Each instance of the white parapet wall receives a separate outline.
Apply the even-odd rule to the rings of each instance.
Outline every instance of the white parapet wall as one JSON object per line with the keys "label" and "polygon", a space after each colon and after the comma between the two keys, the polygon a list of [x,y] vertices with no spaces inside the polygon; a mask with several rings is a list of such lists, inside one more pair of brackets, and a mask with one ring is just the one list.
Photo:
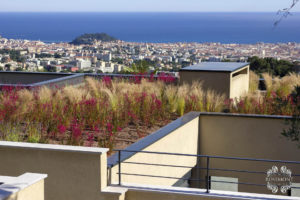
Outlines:
{"label": "white parapet wall", "polygon": [[22,175],[17,177],[0,176],[0,200],[44,200],[44,179],[48,177],[46,176],[48,175],[44,174],[26,173]]}
{"label": "white parapet wall", "polygon": [[[244,195],[248,196],[244,199],[298,199],[298,189],[292,188],[291,193],[292,197],[287,197],[288,193],[278,193],[274,195],[267,187],[267,171],[274,166],[280,167],[285,166],[292,170],[293,186],[298,186],[300,170],[298,163],[283,163],[283,160],[300,162],[300,150],[295,143],[290,141],[280,133],[288,127],[286,122],[292,117],[284,116],[276,116],[218,113],[206,113],[192,112],[175,121],[163,128],[126,149],[133,152],[121,152],[121,183],[122,193],[127,188],[125,196],[127,200],[142,199],[225,199],[239,199]],[[185,158],[178,155],[153,154],[149,152],[162,152],[184,154],[197,154],[210,156],[209,172],[211,193],[207,195],[203,192],[192,194],[191,189],[177,189],[172,186],[182,186],[173,178],[189,178],[189,187],[206,188],[206,181],[198,182],[198,179],[205,180],[207,173],[207,157],[199,157],[196,161],[193,157]],[[118,153],[109,158],[110,183],[114,186],[118,183],[119,177]],[[188,168],[180,169],[166,165],[171,165],[195,167],[190,176]],[[274,162],[269,160],[282,160],[282,162]],[[134,163],[145,163],[145,165],[139,165]],[[146,153],[138,151],[146,151]],[[257,161],[250,160],[257,159]]]}
{"label": "white parapet wall", "polygon": [[[119,181],[119,159],[117,153],[107,159],[107,149],[103,148],[81,147],[58,145],[11,142],[0,142],[0,175],[17,177],[27,172],[49,175],[45,180],[45,200],[122,200],[183,199],[283,199],[299,199],[298,190],[292,189],[291,194],[295,197],[289,197],[281,195],[272,196],[266,194],[271,194],[263,184],[266,184],[266,172],[274,165],[281,167],[282,163],[260,163],[247,160],[242,161],[238,160],[224,159],[219,160],[215,158],[211,160],[209,167],[216,169],[241,170],[234,173],[230,171],[212,170],[208,173],[212,180],[231,180],[228,182],[255,183],[260,184],[265,187],[256,188],[240,185],[233,187],[223,184],[212,184],[212,189],[208,195],[204,189],[206,183],[200,184],[194,183],[191,179],[204,179],[207,174],[205,161],[201,158],[190,156],[198,154],[216,156],[280,160],[300,161],[300,150],[297,145],[281,135],[282,129],[287,128],[286,121],[291,118],[280,116],[246,115],[235,114],[190,112],[154,133],[144,138],[127,148],[127,152],[122,152],[120,157],[121,165],[121,186],[117,185]],[[285,165],[292,170],[293,186],[298,186],[300,170],[299,166],[289,164]],[[188,184],[175,178],[184,178],[189,179],[189,186],[202,188],[203,189],[179,188]],[[189,156],[159,154],[163,152],[177,154],[189,154]],[[244,170],[259,171],[259,174],[249,173],[242,173]],[[253,192],[262,194],[251,194],[246,192]],[[157,152],[158,154],[152,154],[148,152]],[[170,165],[182,166],[178,168]],[[138,151],[145,151],[149,153],[143,153]],[[136,163],[145,163],[141,165]]]}
{"label": "white parapet wall", "polygon": [[[181,186],[186,184],[184,180],[175,179],[177,178],[191,177],[190,176],[191,169],[197,164],[197,157],[189,156],[168,155],[160,154],[129,152],[121,152],[121,174],[122,172],[121,181],[123,183],[132,183],[160,185],[171,186],[176,185]],[[134,144],[126,149],[128,151],[141,151],[162,152],[184,154],[197,154],[198,148],[198,139],[199,113],[195,112],[191,112],[166,126],[154,133]],[[109,171],[110,175],[109,179],[111,184],[117,184],[119,180],[118,171],[119,173],[118,162],[118,154],[116,154],[108,159],[108,163],[110,167]],[[187,167],[185,168],[168,167],[167,165],[179,165]],[[150,176],[159,176],[174,177],[174,179],[170,178],[148,177]],[[127,162],[136,163],[145,163],[145,165],[134,164],[130,164]],[[158,164],[167,166],[147,165],[147,163],[151,164]],[[134,176],[128,174],[138,174]]]}
{"label": "white parapet wall", "polygon": [[[243,114],[208,113],[200,113],[199,143],[199,154],[204,155],[245,158],[290,161],[300,162],[300,149],[296,142],[292,142],[282,135],[283,130],[289,128],[287,123],[290,117],[286,116],[255,115]],[[243,184],[238,184],[238,192],[252,192],[266,194],[273,194],[266,186],[267,171],[274,166],[279,169],[284,166],[291,170],[294,183],[300,183],[300,164],[296,164],[279,162],[263,162],[241,160],[223,159],[211,159],[210,164],[211,168],[247,171],[255,171],[261,173],[247,173],[216,170],[210,172],[210,176],[220,177],[237,178],[239,183],[247,183],[260,184],[263,186],[254,186]],[[207,172],[198,169],[194,171],[192,178],[205,178]],[[198,167],[206,167],[206,161],[202,159],[198,162]],[[299,189],[292,189],[292,195],[297,196]],[[199,186],[193,185],[196,187],[205,187],[205,183]],[[277,194],[284,195],[288,195],[278,192]]]}
{"label": "white parapet wall", "polygon": [[101,189],[106,188],[107,178],[107,158],[106,154],[109,149],[59,145],[23,143],[17,142],[8,142],[0,141],[0,156],[1,160],[0,169],[0,174],[6,176],[18,176],[21,174],[28,172],[46,174],[49,176],[45,181],[45,200],[82,200],[84,199],[95,200],[100,198],[100,193]]}

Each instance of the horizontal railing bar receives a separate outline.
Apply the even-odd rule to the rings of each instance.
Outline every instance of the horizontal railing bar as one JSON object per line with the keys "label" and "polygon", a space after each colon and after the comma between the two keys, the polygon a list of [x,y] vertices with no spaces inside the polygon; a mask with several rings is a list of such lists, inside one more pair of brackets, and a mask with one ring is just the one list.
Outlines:
{"label": "horizontal railing bar", "polygon": [[191,168],[197,168],[195,167],[184,166],[176,165],[172,165],[158,164],[145,163],[135,162],[121,162],[127,164],[131,164],[146,165],[155,166],[170,167],[185,168],[189,168],[193,169]]}
{"label": "horizontal railing bar", "polygon": [[[234,170],[229,169],[217,168],[209,168],[209,170],[222,171],[235,172],[246,173],[250,173],[263,174],[267,174],[267,172],[257,171],[240,170],[236,170],[232,169]],[[292,174],[292,176],[300,176],[299,174]],[[198,168],[201,169],[206,170],[206,168]]]}
{"label": "horizontal railing bar", "polygon": [[[267,186],[267,184],[259,184],[251,183],[239,182],[235,182],[221,181],[212,181],[212,180],[209,182],[218,182],[223,183],[238,184],[250,185],[257,186]],[[296,189],[300,189],[300,187],[292,187],[290,188]]]}
{"label": "horizontal railing bar", "polygon": [[186,156],[196,157],[201,158],[205,158],[210,157],[208,158],[223,159],[240,160],[249,161],[253,161],[268,162],[283,163],[296,164],[300,164],[300,162],[296,161],[290,161],[278,160],[260,159],[247,158],[233,157],[215,156],[202,155],[188,154],[173,153],[161,152],[144,151],[130,150],[122,150],[116,149],[118,150],[112,150],[115,151],[129,152],[136,153],[141,153],[154,154],[169,155]]}
{"label": "horizontal railing bar", "polygon": [[[121,163],[130,164],[146,165],[155,166],[167,167],[184,168],[192,168],[204,170],[207,170],[207,168],[193,167],[184,166],[174,165],[155,164],[146,163],[134,162],[123,162]],[[265,172],[254,171],[240,170],[223,169],[221,168],[209,168],[209,170],[222,171],[234,172],[245,173],[251,173],[264,174],[268,174]],[[299,176],[297,173],[296,175],[292,175],[295,176]]]}
{"label": "horizontal railing bar", "polygon": [[206,157],[206,156],[191,154],[183,154],[175,153],[159,152],[145,151],[129,150],[112,150],[115,151],[129,152],[136,153],[140,153],[155,154],[170,155],[186,156],[197,157]]}
{"label": "horizontal railing bar", "polygon": [[268,186],[265,184],[260,184],[252,183],[238,182],[223,181],[215,181],[211,180],[210,182],[216,182],[223,183],[238,184],[248,185],[257,186]]}
{"label": "horizontal railing bar", "polygon": [[[125,173],[121,173],[121,175],[135,176],[139,176],[155,178],[162,178],[169,179],[184,180],[193,181],[204,182],[207,180],[199,179],[195,179],[181,178],[175,177],[161,176],[147,175],[139,174]],[[210,180],[210,182],[226,183],[233,184],[252,185],[250,186],[264,186],[264,187],[268,185],[264,184],[248,183],[242,182],[238,182],[222,181]],[[290,188],[296,189],[300,189],[300,187],[292,187]],[[117,174],[119,174],[118,172]]]}
{"label": "horizontal railing bar", "polygon": [[267,172],[257,171],[240,170],[230,169],[216,168],[210,168],[210,170],[220,171],[231,172],[247,173],[251,173],[262,174],[267,174]]}
{"label": "horizontal railing bar", "polygon": [[[170,179],[181,180],[196,181],[201,182],[205,182],[206,180],[201,179],[197,179],[181,178],[175,177],[163,176],[147,175],[141,174],[125,173],[121,173],[121,175],[136,176],[148,177],[155,178],[161,178]],[[226,183],[235,184],[251,185],[254,186],[268,186],[265,184],[260,184],[250,183],[238,182],[222,181],[216,181],[210,180],[210,182]],[[118,172],[117,174],[119,174]]]}
{"label": "horizontal railing bar", "polygon": [[[183,178],[175,177],[163,176],[147,175],[141,174],[125,173],[121,173],[121,175],[136,176],[150,177],[153,178],[161,178],[170,179],[183,180],[198,181],[204,181],[206,180],[200,179],[195,179]],[[118,172],[117,174],[119,174]]]}
{"label": "horizontal railing bar", "polygon": [[[121,163],[130,164],[144,165],[153,166],[169,167],[182,168],[187,168],[194,169],[207,170],[207,168],[197,167],[182,166],[178,165],[174,165],[158,164],[145,163],[137,162],[123,162]],[[266,174],[267,174],[266,172],[256,171],[239,170],[235,170],[219,168],[209,168],[209,170],[222,171],[234,172],[249,173]]]}

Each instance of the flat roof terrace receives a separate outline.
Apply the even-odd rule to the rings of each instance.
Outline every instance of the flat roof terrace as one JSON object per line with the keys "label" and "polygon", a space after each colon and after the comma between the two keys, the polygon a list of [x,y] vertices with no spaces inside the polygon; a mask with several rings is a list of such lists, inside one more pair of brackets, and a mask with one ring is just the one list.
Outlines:
{"label": "flat roof terrace", "polygon": [[215,72],[233,72],[249,65],[249,63],[245,63],[229,62],[203,62],[201,63],[183,68],[179,71],[198,71]]}
{"label": "flat roof terrace", "polygon": [[84,81],[84,76],[83,74],[79,74],[57,73],[50,73],[28,72],[7,72],[3,71],[1,72],[0,73],[0,86],[1,88],[6,87],[21,87],[28,88],[44,86],[44,85],[51,86],[61,86],[65,85],[70,84],[74,85],[83,83]]}

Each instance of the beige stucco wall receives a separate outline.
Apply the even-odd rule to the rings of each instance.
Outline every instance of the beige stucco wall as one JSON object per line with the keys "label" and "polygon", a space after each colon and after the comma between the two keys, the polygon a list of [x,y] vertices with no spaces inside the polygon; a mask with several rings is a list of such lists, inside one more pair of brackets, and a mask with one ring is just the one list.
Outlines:
{"label": "beige stucco wall", "polygon": [[28,143],[16,143],[16,145],[10,145],[15,143],[4,142],[0,142],[0,155],[1,161],[0,170],[0,174],[8,176],[17,176],[26,172],[30,172],[48,174],[48,177],[45,181],[45,200],[80,200],[85,199],[94,200],[99,199],[101,189],[106,187],[106,169],[107,165],[106,154],[107,149],[94,148],[74,147],[70,148],[62,145],[53,145],[57,148],[52,148],[52,145],[45,145],[39,144],[34,147],[29,147]]}
{"label": "beige stucco wall", "polygon": [[126,197],[125,200],[218,200],[223,199],[221,200],[229,199],[234,200],[239,199],[241,198],[234,198],[230,197],[228,198],[219,196],[212,196],[198,195],[194,195],[182,192],[183,193],[167,192],[162,192],[150,190],[146,191],[130,190],[126,193]]}
{"label": "beige stucco wall", "polygon": [[213,190],[208,194],[203,190],[200,189],[196,190],[191,188],[185,189],[179,189],[174,188],[151,188],[147,189],[139,188],[129,189],[126,195],[125,200],[182,200],[224,200],[228,199],[232,200],[251,199],[265,199],[272,200],[270,199],[276,200],[274,199],[281,200],[299,200],[299,198],[291,197],[287,197],[272,195],[259,194],[243,193],[233,192],[219,191]]}
{"label": "beige stucco wall", "polygon": [[33,184],[26,188],[8,197],[7,200],[44,200],[44,180],[40,180],[40,181],[34,184]]}
{"label": "beige stucco wall", "polygon": [[[230,74],[230,98],[238,98],[248,93],[249,89],[249,66],[247,66]],[[244,72],[243,73],[236,76],[232,76],[235,74],[240,72]]]}
{"label": "beige stucco wall", "polygon": [[[186,124],[177,129],[146,148],[142,151],[165,152],[171,153],[192,154],[196,154],[198,149],[198,128],[199,118],[195,118]],[[191,169],[185,168],[163,167],[157,166],[141,165],[121,163],[121,169],[122,173],[129,173],[160,176],[178,177],[180,178],[189,173]],[[174,165],[179,165],[193,167],[195,166],[197,161],[196,157],[177,156],[167,155],[150,154],[140,153],[136,153],[135,155],[124,161],[127,162],[139,162],[155,164]],[[136,176],[130,176],[122,175],[122,183],[136,183],[140,184],[161,185],[166,185],[170,186],[175,184],[179,180],[172,179],[152,178],[148,177]],[[118,164],[112,168],[111,173],[111,183],[118,183]]]}
{"label": "beige stucco wall", "polygon": [[191,84],[196,81],[202,82],[203,86],[202,84],[204,90],[213,90],[220,94],[225,94],[227,98],[230,94],[230,73],[224,72],[200,72],[194,71],[196,72],[186,71],[180,71],[180,84]]}
{"label": "beige stucco wall", "polygon": [[[249,65],[242,68],[231,73],[229,72],[219,72],[211,71],[213,72],[199,71],[180,71],[180,84],[185,84],[183,83],[191,84],[196,81],[199,81],[203,83],[203,90],[211,90],[215,91],[220,94],[224,94],[226,98],[238,98],[248,92],[249,88]],[[236,76],[233,75],[240,72],[244,73]]]}
{"label": "beige stucco wall", "polygon": [[[288,141],[285,137],[281,136],[281,132],[286,125],[284,123],[286,120],[274,117],[254,117],[225,116],[214,114],[207,115],[201,113],[200,118],[199,147],[198,154],[207,155],[238,157],[264,159],[300,161],[300,150],[295,143]],[[272,168],[273,165],[280,167],[284,165],[291,169],[293,174],[300,174],[300,166],[293,164],[265,163],[249,161],[220,160],[214,159],[209,163],[211,163],[210,167],[217,168],[234,169],[267,172],[267,170]],[[226,172],[210,171],[212,176],[225,176],[239,178],[239,182],[249,182],[261,184],[266,184],[265,177],[267,176],[264,174],[259,175],[255,174]],[[239,185],[239,191],[244,192],[270,193],[266,187],[254,187],[242,185]],[[205,178],[204,170],[202,172],[195,170],[193,174],[197,178],[200,173],[200,177]],[[204,167],[207,163],[203,160],[200,160],[200,166]],[[294,177],[293,182],[300,182],[299,177]]]}

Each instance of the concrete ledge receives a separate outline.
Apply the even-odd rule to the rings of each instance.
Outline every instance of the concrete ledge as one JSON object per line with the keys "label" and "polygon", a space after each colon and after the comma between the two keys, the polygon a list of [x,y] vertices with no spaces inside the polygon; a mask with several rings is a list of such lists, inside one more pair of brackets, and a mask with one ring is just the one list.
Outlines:
{"label": "concrete ledge", "polygon": [[[73,146],[60,145],[42,144],[23,143],[17,142],[0,142],[0,156],[1,160],[0,169],[0,174],[7,176],[16,176],[29,172],[48,174],[48,178],[45,181],[45,199],[80,200],[88,198],[90,200],[99,200],[101,189],[106,188],[107,170],[107,160],[106,153],[109,149],[101,148],[96,148]],[[40,200],[38,199],[29,199],[27,200]],[[28,194],[28,188],[26,194]]]}
{"label": "concrete ledge", "polygon": [[115,186],[111,186],[106,188],[101,191],[101,195],[102,199],[109,200],[125,200],[126,193],[128,190],[127,188]]}
{"label": "concrete ledge", "polygon": [[[128,147],[125,150],[141,151],[147,147],[153,144],[159,140],[170,134],[177,129],[181,127],[194,119],[199,117],[200,113],[201,112],[191,112],[163,127],[157,131],[142,139]],[[108,160],[108,167],[112,167],[118,164],[118,156],[119,155],[115,154],[114,155],[109,157]],[[136,154],[135,152],[122,152],[121,157],[121,161],[123,161],[127,159]]]}
{"label": "concrete ledge", "polygon": [[156,186],[132,184],[128,184],[124,183],[121,187],[128,189],[128,194],[127,192],[126,197],[130,200],[141,199],[145,200],[149,200],[157,195],[162,199],[166,200],[169,199],[183,200],[186,199],[200,200],[211,199],[234,199],[238,200],[243,199],[253,199],[258,200],[256,199],[267,200],[299,200],[299,197],[291,197],[276,195],[269,195],[252,193],[232,192],[226,191],[210,190],[210,193],[206,193],[206,190],[202,189],[184,188],[173,187],[167,186]]}
{"label": "concrete ledge", "polygon": [[[125,149],[125,150],[129,150],[140,151],[144,149],[155,142],[171,133],[175,130],[179,128],[192,120],[198,117],[205,116],[217,116],[236,117],[257,118],[283,119],[289,119],[293,118],[291,116],[269,115],[248,114],[228,113],[222,113],[202,112],[190,112],[185,115],[174,121],[150,135],[133,144]],[[118,164],[118,156],[119,155],[115,154],[114,155],[109,157],[108,160],[108,167],[112,167]],[[121,162],[129,158],[135,154],[135,152],[122,152],[121,158]]]}
{"label": "concrete ledge", "polygon": [[[0,74],[0,87],[9,87],[28,88],[32,88],[44,86],[57,86],[72,85],[76,85],[84,82],[84,74],[64,73],[39,72],[17,72],[5,71],[1,71]],[[5,79],[4,77],[3,75],[5,75]],[[17,80],[18,82],[14,81]]]}
{"label": "concrete ledge", "polygon": [[94,154],[102,154],[108,152],[109,149],[105,148],[86,147],[78,146],[58,145],[48,144],[28,143],[20,142],[16,142],[0,141],[0,147],[13,148],[20,148],[35,149],[51,151],[73,152],[81,153]]}
{"label": "concrete ledge", "polygon": [[270,115],[254,114],[245,114],[233,113],[229,113],[213,112],[202,112],[198,114],[200,115],[199,116],[203,115],[206,116],[219,116],[234,117],[238,117],[255,118],[262,118],[279,119],[289,119],[293,118],[291,116],[275,115]]}
{"label": "concrete ledge", "polygon": [[9,177],[3,176],[5,177],[0,177],[0,182],[4,182],[4,184],[0,185],[0,200],[5,199],[14,194],[26,188],[31,186],[36,183],[48,177],[46,176],[48,175],[44,174],[26,173],[18,177]]}

